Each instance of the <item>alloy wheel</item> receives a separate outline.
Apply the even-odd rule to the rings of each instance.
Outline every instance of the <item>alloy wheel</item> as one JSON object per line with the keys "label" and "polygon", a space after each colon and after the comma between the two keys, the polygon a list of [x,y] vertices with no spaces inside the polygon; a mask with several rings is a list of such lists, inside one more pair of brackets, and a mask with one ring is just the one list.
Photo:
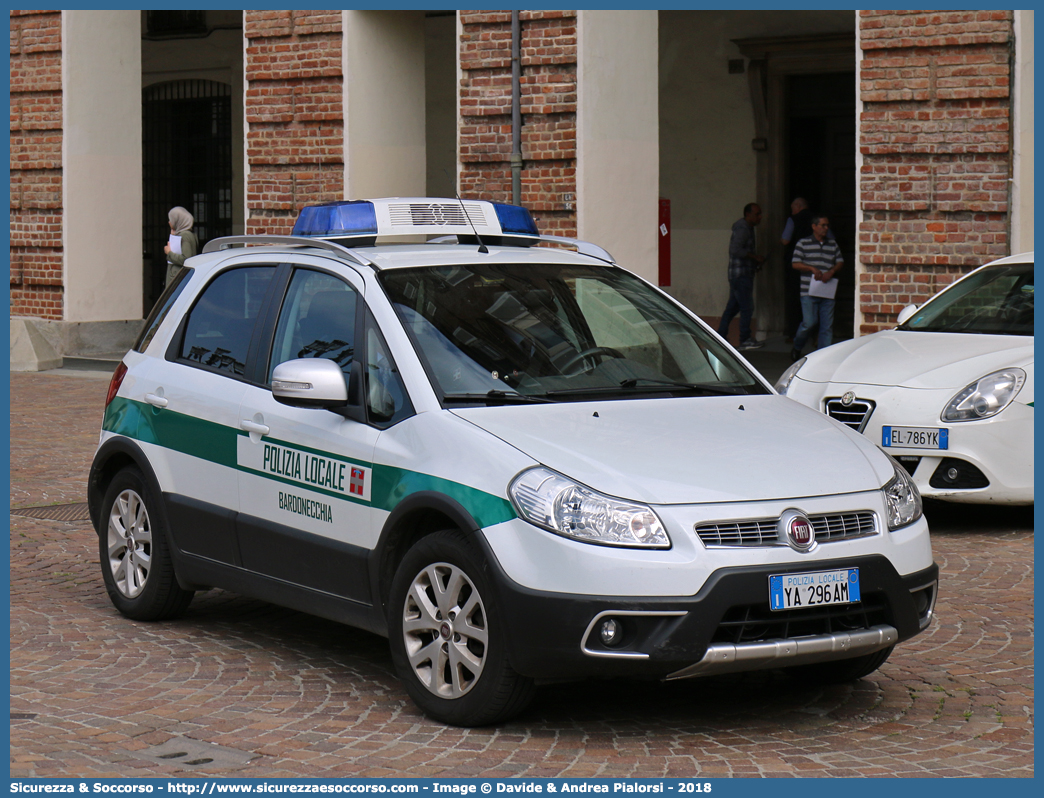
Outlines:
{"label": "alloy wheel", "polygon": [[110,509],[107,544],[109,565],[117,589],[127,598],[136,598],[145,587],[151,567],[152,549],[152,531],[146,506],[140,495],[133,490],[126,489],[117,496]]}
{"label": "alloy wheel", "polygon": [[443,562],[428,565],[414,577],[406,597],[403,612],[403,637],[409,662],[417,678],[429,691],[442,698],[458,698],[469,692],[479,680],[485,663],[488,643],[487,618],[479,592],[465,572],[457,566]]}

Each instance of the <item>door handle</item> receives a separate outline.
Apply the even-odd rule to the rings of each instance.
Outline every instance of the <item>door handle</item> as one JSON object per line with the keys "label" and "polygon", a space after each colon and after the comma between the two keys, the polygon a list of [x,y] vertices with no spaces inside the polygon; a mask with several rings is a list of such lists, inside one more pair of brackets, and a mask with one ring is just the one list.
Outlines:
{"label": "door handle", "polygon": [[241,426],[244,430],[261,435],[268,435],[270,431],[270,427],[266,425],[247,419],[241,419]]}
{"label": "door handle", "polygon": [[161,395],[152,393],[146,393],[144,398],[146,402],[158,408],[165,408],[168,404],[168,399]]}

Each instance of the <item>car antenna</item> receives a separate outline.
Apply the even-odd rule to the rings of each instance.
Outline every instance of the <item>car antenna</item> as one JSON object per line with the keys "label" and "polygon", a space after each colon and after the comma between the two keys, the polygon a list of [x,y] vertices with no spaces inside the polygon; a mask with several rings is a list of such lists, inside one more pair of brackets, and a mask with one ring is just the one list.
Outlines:
{"label": "car antenna", "polygon": [[[469,215],[457,189],[454,184],[454,192],[457,199],[461,206],[465,216],[475,235],[479,245],[478,252],[484,254],[488,254],[488,249],[483,242]],[[447,168],[446,171],[447,177],[451,177]]]}

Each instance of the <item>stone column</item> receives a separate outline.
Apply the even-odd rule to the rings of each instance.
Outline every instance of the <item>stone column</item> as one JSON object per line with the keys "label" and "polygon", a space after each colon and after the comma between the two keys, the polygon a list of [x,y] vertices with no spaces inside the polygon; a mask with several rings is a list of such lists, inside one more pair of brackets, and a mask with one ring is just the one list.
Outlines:
{"label": "stone column", "polygon": [[620,265],[655,283],[658,277],[659,128],[658,105],[658,11],[580,11],[578,15],[577,164],[578,237],[598,243],[612,253]]}
{"label": "stone column", "polygon": [[345,197],[350,198],[397,196],[424,196],[426,191],[425,42],[424,17],[420,12],[390,11],[344,11],[345,115]]}
{"label": "stone column", "polygon": [[141,241],[142,217],[141,42],[140,11],[62,11],[63,178],[64,320],[68,322],[92,322],[143,318]]}

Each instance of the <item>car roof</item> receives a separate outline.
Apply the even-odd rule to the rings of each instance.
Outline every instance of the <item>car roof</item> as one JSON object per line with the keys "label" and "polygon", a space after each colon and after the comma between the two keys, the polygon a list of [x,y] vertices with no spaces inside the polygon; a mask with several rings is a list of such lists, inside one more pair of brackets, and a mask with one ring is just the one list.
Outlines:
{"label": "car roof", "polygon": [[984,265],[989,266],[1023,263],[1034,264],[1034,254],[1032,250],[1028,252],[1022,253],[1009,256],[996,260],[990,262]]}
{"label": "car roof", "polygon": [[323,258],[348,264],[357,269],[371,268],[378,271],[416,267],[448,266],[471,264],[550,264],[600,266],[608,268],[611,264],[604,260],[558,246],[505,246],[489,245],[486,252],[480,252],[477,244],[442,243],[388,244],[345,248],[337,246],[330,248],[303,238],[287,239],[287,244],[275,243],[268,245],[262,243],[265,237],[257,236],[257,245],[208,251],[189,259],[185,264],[202,272],[208,272],[233,258],[249,256],[253,259],[268,259],[277,261],[291,253]]}
{"label": "car roof", "polygon": [[575,264],[609,266],[605,262],[570,250],[542,246],[524,247],[487,246],[488,252],[481,253],[476,244],[452,245],[438,244],[390,245],[357,248],[357,251],[373,261],[380,270],[424,266],[441,266],[471,264],[515,264],[519,263],[546,264]]}

